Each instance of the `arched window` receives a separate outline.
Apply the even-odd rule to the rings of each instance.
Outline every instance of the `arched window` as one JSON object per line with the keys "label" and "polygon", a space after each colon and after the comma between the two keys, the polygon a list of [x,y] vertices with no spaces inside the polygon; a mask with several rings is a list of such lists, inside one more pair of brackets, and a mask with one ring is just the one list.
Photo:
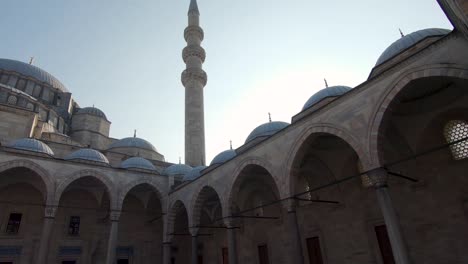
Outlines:
{"label": "arched window", "polygon": [[[444,130],[444,135],[448,143],[455,142],[468,137],[468,122],[461,120],[451,120],[445,125]],[[450,146],[451,151],[453,156],[455,160],[459,160],[463,159],[468,158],[468,140],[465,140]]]}

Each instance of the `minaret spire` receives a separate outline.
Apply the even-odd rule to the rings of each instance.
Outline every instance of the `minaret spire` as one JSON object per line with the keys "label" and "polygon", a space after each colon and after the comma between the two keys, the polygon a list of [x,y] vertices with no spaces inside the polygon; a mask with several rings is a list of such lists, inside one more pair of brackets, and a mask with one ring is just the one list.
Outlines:
{"label": "minaret spire", "polygon": [[182,82],[185,88],[185,163],[191,166],[196,166],[205,165],[205,143],[204,120],[204,102],[203,89],[206,85],[207,81],[207,76],[205,72],[202,68],[206,56],[205,51],[201,46],[204,37],[204,33],[202,29],[199,25],[199,18],[200,14],[196,0],[191,0],[188,13],[188,26],[184,32],[184,37],[188,45],[183,49],[182,56],[185,63],[186,67],[181,76]]}

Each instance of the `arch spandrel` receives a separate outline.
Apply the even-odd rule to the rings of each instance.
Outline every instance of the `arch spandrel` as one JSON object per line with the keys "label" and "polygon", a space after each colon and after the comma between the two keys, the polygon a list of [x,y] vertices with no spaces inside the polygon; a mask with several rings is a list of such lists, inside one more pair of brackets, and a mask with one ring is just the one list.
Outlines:
{"label": "arch spandrel", "polygon": [[105,187],[110,199],[111,206],[110,210],[119,210],[117,206],[116,188],[114,184],[109,176],[98,171],[89,169],[83,169],[85,170],[80,170],[73,173],[64,177],[62,181],[58,182],[55,193],[54,200],[54,204],[58,205],[60,201],[61,196],[68,186],[69,186],[75,181],[82,178],[87,177],[91,177],[96,179],[100,181]]}
{"label": "arch spandrel", "polygon": [[300,153],[303,149],[304,144],[306,144],[308,139],[316,134],[317,136],[325,134],[337,137],[349,145],[349,146],[357,155],[362,168],[367,169],[371,167],[370,159],[365,150],[365,148],[361,142],[347,130],[336,125],[330,124],[318,123],[304,129],[292,146],[288,154],[288,159],[284,168],[283,175],[288,179],[286,182],[288,186],[284,187],[288,190],[288,196],[292,196],[294,193],[294,186],[293,182],[296,174],[294,165],[301,153]]}
{"label": "arch spandrel", "polygon": [[371,164],[371,167],[379,167],[383,165],[383,154],[379,148],[379,140],[382,135],[382,131],[385,120],[385,114],[390,110],[389,108],[391,104],[395,100],[399,93],[413,81],[429,77],[451,77],[455,78],[468,79],[468,66],[464,65],[459,65],[453,64],[449,65],[445,64],[434,64],[407,70],[400,75],[400,77],[391,84],[389,89],[383,94],[375,107],[375,110],[370,119],[368,131],[368,150]]}
{"label": "arch spandrel", "polygon": [[48,171],[41,166],[36,163],[29,160],[19,159],[21,160],[16,160],[0,163],[0,173],[11,169],[18,168],[26,168],[36,173],[42,180],[45,186],[46,190],[46,194],[43,195],[46,200],[46,204],[52,204],[54,200],[54,190],[55,184],[51,175]]}

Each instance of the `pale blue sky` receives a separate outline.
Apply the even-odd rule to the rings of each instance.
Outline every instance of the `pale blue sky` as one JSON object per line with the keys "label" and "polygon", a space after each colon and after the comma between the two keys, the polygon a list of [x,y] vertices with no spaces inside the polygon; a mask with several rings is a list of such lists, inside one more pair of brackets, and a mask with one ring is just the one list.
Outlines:
{"label": "pale blue sky", "polygon": [[[290,122],[291,117],[298,113],[309,96],[324,87],[323,78],[327,78],[330,85],[344,84],[353,87],[365,81],[380,54],[399,37],[398,27],[406,33],[429,27],[453,28],[435,0],[365,0],[359,1],[337,0],[198,0],[201,14],[201,24],[205,32],[203,46],[208,53],[204,67],[208,75],[208,84],[205,88],[205,118],[207,158],[208,163],[219,152],[229,147],[229,140],[233,140],[234,147],[239,147],[253,128],[268,120],[268,112],[272,113],[273,119]],[[54,75],[65,84],[82,107],[94,105],[103,110],[112,122],[111,137],[121,138],[133,135],[133,129],[138,129],[138,136],[150,140],[169,162],[176,162],[184,153],[184,89],[180,81],[180,74],[185,67],[180,53],[186,44],[183,37],[189,0],[56,0],[2,1],[0,57],[28,61],[29,56],[36,56],[35,64]]]}

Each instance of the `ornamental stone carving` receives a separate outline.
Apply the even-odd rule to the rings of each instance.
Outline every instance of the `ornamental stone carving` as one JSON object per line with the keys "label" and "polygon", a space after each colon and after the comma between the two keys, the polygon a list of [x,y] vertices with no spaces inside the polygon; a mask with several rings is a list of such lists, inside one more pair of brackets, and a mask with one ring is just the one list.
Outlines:
{"label": "ornamental stone carving", "polygon": [[204,37],[204,33],[202,28],[198,26],[188,26],[184,31],[184,37],[187,42],[188,42],[189,37],[193,37],[197,38],[201,41],[203,41]]}
{"label": "ornamental stone carving", "polygon": [[188,68],[182,72],[182,82],[185,87],[192,81],[196,81],[200,82],[203,86],[204,87],[207,83],[207,76],[206,72],[202,69],[198,68]]}
{"label": "ornamental stone carving", "polygon": [[58,206],[52,205],[46,205],[45,210],[45,217],[48,218],[55,218]]}
{"label": "ornamental stone carving", "polygon": [[182,56],[185,63],[187,63],[188,58],[192,56],[198,57],[202,62],[204,62],[206,57],[206,53],[204,49],[200,46],[196,45],[189,45],[183,49]]}
{"label": "ornamental stone carving", "polygon": [[382,168],[378,168],[370,171],[366,174],[362,174],[361,178],[363,186],[367,188],[371,187],[378,188],[383,187],[387,185],[388,175],[387,171],[386,170]]}
{"label": "ornamental stone carving", "polygon": [[115,222],[119,221],[120,215],[121,215],[121,211],[113,210],[110,213],[109,218],[111,222]]}

